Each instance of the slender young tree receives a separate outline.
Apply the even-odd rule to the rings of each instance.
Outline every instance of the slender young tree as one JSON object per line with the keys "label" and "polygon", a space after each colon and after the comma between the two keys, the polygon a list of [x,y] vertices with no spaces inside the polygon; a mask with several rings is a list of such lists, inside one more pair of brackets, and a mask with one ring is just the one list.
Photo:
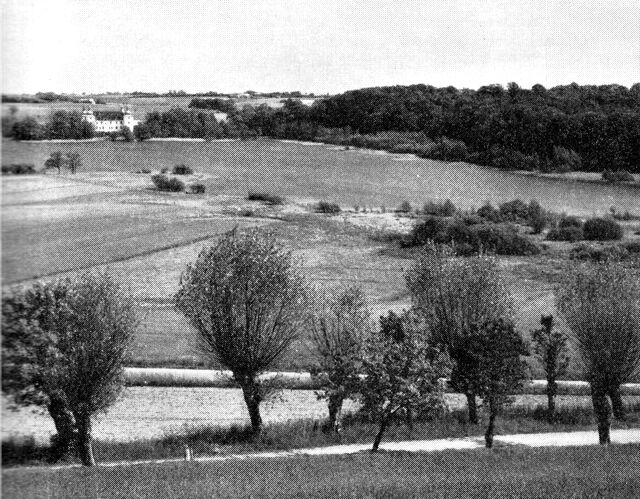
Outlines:
{"label": "slender young tree", "polygon": [[66,165],[69,169],[72,174],[75,174],[82,165],[82,160],[80,154],[76,152],[66,153]]}
{"label": "slender young tree", "polygon": [[640,369],[640,271],[635,267],[616,261],[608,261],[603,263],[578,265],[569,269],[557,290],[556,298],[558,308],[564,317],[576,341],[582,362],[585,376],[591,385],[592,400],[598,421],[599,440],[601,444],[610,444],[610,418],[611,408],[607,396],[611,399],[615,419],[624,419],[625,415],[620,386],[631,378]]}
{"label": "slender young tree", "polygon": [[552,315],[544,316],[541,316],[541,328],[537,329],[532,332],[532,338],[535,354],[541,362],[545,372],[547,383],[546,390],[548,402],[547,417],[549,423],[555,422],[555,397],[557,393],[557,379],[567,373],[569,362],[569,357],[567,354],[567,345],[568,339],[566,335],[554,328],[554,319]]}
{"label": "slender young tree", "polygon": [[509,320],[512,315],[512,300],[499,273],[497,260],[484,254],[466,258],[456,258],[452,249],[446,246],[437,246],[429,241],[405,275],[415,309],[425,320],[433,336],[433,341],[447,351],[454,364],[451,376],[451,382],[454,389],[467,397],[469,420],[473,425],[478,422],[473,366],[468,364],[473,357],[469,345],[468,338],[473,328],[477,325],[502,318]]}
{"label": "slender young tree", "polygon": [[364,346],[372,331],[371,317],[363,291],[358,287],[353,286],[340,290],[335,289],[328,293],[319,297],[313,310],[310,322],[311,337],[316,355],[319,360],[319,368],[324,378],[324,392],[320,395],[328,401],[329,418],[327,428],[337,432],[340,427],[341,412],[344,400],[351,395],[359,380]]}
{"label": "slender young tree", "polygon": [[2,388],[18,404],[36,404],[46,407],[58,431],[51,450],[52,461],[60,459],[71,449],[75,448],[83,464],[90,467],[95,464],[92,446],[91,419],[96,413],[106,410],[116,399],[123,385],[123,364],[127,350],[138,323],[132,298],[107,274],[86,274],[76,279],[35,285],[32,289],[18,290],[3,298],[2,308],[3,344]]}
{"label": "slender young tree", "polygon": [[363,403],[363,409],[380,425],[372,447],[372,453],[377,451],[385,431],[394,418],[408,410],[425,414],[439,411],[444,407],[443,388],[440,378],[448,376],[449,370],[449,358],[430,343],[424,332],[404,325],[402,319],[390,311],[389,316],[381,318],[381,326],[378,332],[373,334],[368,342],[364,362],[364,374],[359,392]]}
{"label": "slender young tree", "polygon": [[520,357],[528,355],[528,350],[521,336],[515,328],[512,322],[502,319],[498,319],[474,325],[468,338],[469,347],[468,351],[472,360],[473,370],[473,382],[476,393],[483,398],[489,410],[489,421],[485,435],[485,446],[492,449],[495,429],[495,421],[502,411],[503,407],[512,400],[512,394],[521,388],[527,377],[526,363]]}
{"label": "slender young tree", "polygon": [[290,252],[277,242],[273,234],[254,229],[241,236],[234,230],[224,235],[216,246],[204,249],[194,263],[190,264],[182,275],[175,301],[177,307],[195,328],[201,349],[232,371],[234,379],[242,389],[254,433],[258,434],[262,428],[260,406],[265,394],[259,375],[274,365],[283,355],[298,336],[307,316],[305,307],[306,295],[304,280]]}

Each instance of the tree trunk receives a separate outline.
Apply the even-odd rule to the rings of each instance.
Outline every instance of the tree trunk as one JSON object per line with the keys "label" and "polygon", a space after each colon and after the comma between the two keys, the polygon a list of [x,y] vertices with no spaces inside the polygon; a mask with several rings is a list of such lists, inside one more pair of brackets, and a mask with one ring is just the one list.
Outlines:
{"label": "tree trunk", "polygon": [[472,424],[478,424],[477,406],[476,397],[475,393],[471,393],[467,392],[466,395],[467,400],[468,412],[469,422]]}
{"label": "tree trunk", "polygon": [[389,417],[388,415],[384,415],[381,421],[379,430],[375,438],[371,452],[377,452],[381,441],[383,436],[383,434],[386,429],[388,423]]}
{"label": "tree trunk", "polygon": [[50,396],[50,402],[48,406],[48,411],[54,422],[57,433],[52,439],[52,443],[49,454],[49,462],[56,462],[64,458],[70,452],[77,435],[75,418],[67,406],[64,399],[59,395],[54,394]]}
{"label": "tree trunk", "polygon": [[340,428],[340,422],[341,416],[344,396],[335,394],[337,395],[330,395],[328,403],[329,416],[328,425],[328,430],[333,432],[338,433]]}
{"label": "tree trunk", "polygon": [[262,398],[260,387],[253,379],[241,384],[241,386],[245,402],[249,413],[252,430],[254,435],[258,435],[262,429],[262,419],[260,413],[260,405]]}
{"label": "tree trunk", "polygon": [[84,466],[95,466],[96,463],[93,454],[91,430],[91,424],[90,415],[82,415],[77,418],[77,426],[78,430],[77,441],[77,447],[79,456]]}
{"label": "tree trunk", "polygon": [[608,393],[611,400],[612,408],[615,419],[623,422],[626,418],[626,413],[623,402],[621,394],[619,385],[609,387]]}
{"label": "tree trunk", "polygon": [[485,433],[485,446],[490,449],[493,445],[495,424],[496,412],[497,412],[494,406],[494,404],[490,403],[490,412],[489,423],[487,429]]}
{"label": "tree trunk", "polygon": [[406,423],[408,427],[410,432],[413,432],[414,426],[414,413],[411,407],[407,408],[406,409]]}
{"label": "tree trunk", "polygon": [[598,422],[599,443],[603,445],[610,444],[610,413],[611,411],[609,402],[606,396],[606,391],[594,389],[592,385],[592,401],[594,409]]}
{"label": "tree trunk", "polygon": [[555,380],[548,380],[547,387],[548,410],[547,411],[547,419],[550,424],[553,424],[555,419],[555,397],[557,390],[557,385]]}

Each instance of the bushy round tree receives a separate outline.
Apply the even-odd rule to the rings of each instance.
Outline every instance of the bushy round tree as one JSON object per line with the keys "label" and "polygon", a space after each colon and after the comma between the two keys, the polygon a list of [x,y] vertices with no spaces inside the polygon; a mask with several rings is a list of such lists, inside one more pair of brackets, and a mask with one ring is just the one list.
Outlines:
{"label": "bushy round tree", "polygon": [[57,432],[51,451],[51,459],[56,462],[74,447],[85,466],[95,464],[92,447],[91,426],[93,415],[108,408],[115,400],[123,385],[123,362],[138,322],[131,296],[108,274],[86,274],[76,279],[68,279],[52,283],[38,283],[26,290],[17,289],[2,299],[3,350],[2,387],[15,403],[22,405],[36,404],[46,408],[53,419]]}
{"label": "bushy round tree", "polygon": [[290,252],[277,242],[273,234],[255,229],[243,234],[232,231],[224,235],[215,246],[203,249],[194,263],[190,264],[182,275],[179,290],[175,297],[176,307],[185,315],[196,331],[202,351],[216,359],[233,373],[233,377],[242,390],[249,414],[253,431],[259,433],[262,427],[260,404],[264,397],[264,388],[258,376],[278,361],[298,336],[300,329],[306,321],[306,293],[304,280]]}

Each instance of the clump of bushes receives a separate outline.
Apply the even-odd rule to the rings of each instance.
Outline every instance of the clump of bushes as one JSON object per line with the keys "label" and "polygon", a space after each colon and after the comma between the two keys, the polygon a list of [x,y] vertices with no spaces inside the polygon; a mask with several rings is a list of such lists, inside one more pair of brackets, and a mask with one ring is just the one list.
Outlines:
{"label": "clump of bushes", "polygon": [[319,213],[332,214],[336,214],[341,212],[340,206],[336,203],[329,202],[324,200],[321,200],[316,207],[316,211]]}
{"label": "clump of bushes", "polygon": [[558,146],[555,146],[553,150],[553,155],[550,161],[545,164],[542,169],[549,172],[564,173],[572,171],[580,170],[582,166],[582,160],[580,156],[576,151]]}
{"label": "clump of bushes", "polygon": [[492,223],[512,222],[530,226],[535,234],[541,233],[547,225],[549,220],[549,213],[544,210],[537,201],[533,200],[527,204],[518,198],[501,204],[498,208],[494,207],[491,203],[487,203],[481,207],[476,211],[476,215]]}
{"label": "clump of bushes", "polygon": [[418,146],[416,151],[416,155],[422,158],[445,161],[463,161],[469,158],[469,154],[466,144],[462,141],[444,137],[434,142]]}
{"label": "clump of bushes", "polygon": [[633,182],[635,179],[631,173],[626,170],[618,170],[614,171],[610,170],[605,170],[602,174],[602,179],[608,182]]}
{"label": "clump of bushes", "polygon": [[175,192],[183,192],[185,189],[185,184],[178,179],[174,178],[169,178],[165,175],[160,174],[156,174],[151,177],[151,179],[157,188],[162,191]]}
{"label": "clump of bushes", "polygon": [[160,173],[164,174],[168,173],[169,169],[168,167],[163,167],[160,171]]}
{"label": "clump of bushes", "polygon": [[431,201],[424,203],[422,210],[422,214],[427,215],[446,217],[453,216],[457,211],[457,210],[453,202],[449,199],[443,202],[444,203]]}
{"label": "clump of bushes", "polygon": [[202,183],[194,183],[189,186],[189,190],[191,194],[204,194],[206,189],[206,186]]}
{"label": "clump of bushes", "polygon": [[193,174],[193,170],[189,167],[183,164],[178,164],[173,167],[172,172],[175,175],[189,175]]}
{"label": "clump of bushes", "polygon": [[623,260],[629,256],[629,252],[627,248],[623,246],[593,246],[585,243],[581,243],[572,249],[569,255],[571,259],[587,261],[600,262],[611,260]]}
{"label": "clump of bushes", "polygon": [[33,174],[37,173],[33,164],[9,164],[7,165],[2,165],[1,169],[2,175],[7,175],[14,174],[12,175]]}
{"label": "clump of bushes", "polygon": [[257,192],[249,191],[247,198],[250,201],[258,201],[263,202],[270,205],[281,205],[285,203],[285,198],[280,196],[268,193],[261,192]]}
{"label": "clump of bushes", "polygon": [[611,240],[618,240],[622,238],[624,234],[624,229],[615,220],[608,218],[593,218],[586,221],[583,228],[584,237],[587,240],[606,241]]}
{"label": "clump of bushes", "polygon": [[571,216],[566,216],[561,218],[557,226],[547,233],[547,240],[560,241],[566,241],[573,242],[583,240],[584,236],[583,222],[579,218]]}
{"label": "clump of bushes", "polygon": [[540,249],[526,237],[519,234],[516,228],[510,224],[498,224],[474,223],[467,225],[464,218],[455,218],[451,220],[441,217],[430,216],[414,226],[409,237],[404,241],[404,246],[418,246],[426,244],[430,240],[438,244],[452,244],[455,248],[456,253],[460,256],[466,256],[483,251],[487,251],[502,255],[515,255],[526,256],[538,254]]}
{"label": "clump of bushes", "polygon": [[150,174],[152,170],[144,168],[135,171],[136,174]]}

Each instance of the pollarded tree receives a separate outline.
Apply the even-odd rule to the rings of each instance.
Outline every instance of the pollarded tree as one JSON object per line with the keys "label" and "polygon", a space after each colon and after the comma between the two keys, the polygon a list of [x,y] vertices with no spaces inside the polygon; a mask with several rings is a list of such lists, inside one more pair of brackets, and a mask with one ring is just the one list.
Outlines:
{"label": "pollarded tree", "polygon": [[241,235],[234,230],[223,236],[216,246],[204,249],[193,264],[189,265],[181,277],[180,288],[175,297],[176,306],[196,329],[202,351],[216,359],[230,371],[242,390],[254,432],[259,433],[262,427],[260,404],[264,397],[264,387],[258,377],[278,361],[297,337],[306,319],[305,301],[306,297],[304,280],[289,251],[279,244],[272,234],[253,230]]}
{"label": "pollarded tree", "polygon": [[449,374],[449,358],[432,344],[424,329],[415,328],[405,322],[407,314],[400,317],[392,312],[386,317],[381,317],[381,328],[368,340],[363,365],[363,376],[359,391],[363,404],[363,411],[369,415],[380,425],[371,452],[377,452],[385,430],[394,418],[408,411],[421,413],[423,415],[441,410],[444,406],[444,386],[439,380]]}
{"label": "pollarded tree", "polygon": [[555,418],[555,397],[557,393],[557,381],[559,377],[566,374],[569,364],[569,357],[567,354],[567,345],[568,339],[566,335],[554,328],[554,319],[552,315],[544,316],[541,316],[541,328],[537,329],[532,332],[532,339],[534,347],[534,352],[542,364],[545,372],[547,383],[546,389],[548,402],[547,416],[549,423],[553,423]]}
{"label": "pollarded tree", "polygon": [[74,446],[83,464],[90,466],[95,464],[92,447],[91,419],[96,413],[106,410],[116,399],[123,385],[123,364],[127,350],[138,323],[132,298],[107,274],[86,274],[74,280],[65,280],[54,283],[39,283],[26,290],[17,290],[3,298],[2,307],[3,345],[2,388],[19,405],[35,404],[46,407],[53,420],[58,433],[53,441],[51,460],[59,460]]}
{"label": "pollarded tree", "polygon": [[355,286],[339,290],[334,290],[318,299],[313,311],[310,322],[311,337],[325,382],[322,397],[327,399],[329,412],[328,428],[338,432],[343,401],[351,395],[359,380],[364,346],[372,331],[371,319],[364,293],[360,288]]}
{"label": "pollarded tree", "polygon": [[489,410],[489,422],[485,435],[485,443],[487,448],[491,448],[493,444],[495,421],[506,403],[511,402],[511,396],[521,388],[527,377],[526,363],[520,357],[528,355],[528,350],[521,336],[515,328],[513,322],[501,318],[474,325],[467,340],[469,346],[468,353],[471,357],[474,368],[472,372],[472,381],[476,393],[483,398]]}
{"label": "pollarded tree", "polygon": [[614,417],[624,420],[625,416],[620,386],[637,373],[640,366],[640,271],[636,268],[617,261],[608,261],[601,263],[575,266],[568,270],[557,291],[556,299],[558,308],[564,317],[576,341],[584,369],[584,375],[591,385],[592,400],[598,421],[599,440],[601,444],[610,444],[610,416],[611,408],[607,396],[612,400]]}
{"label": "pollarded tree", "polygon": [[467,258],[456,258],[451,248],[428,243],[407,272],[405,276],[415,309],[425,320],[431,332],[433,341],[446,350],[454,364],[451,376],[452,387],[457,391],[465,394],[468,402],[469,419],[472,424],[478,423],[473,366],[468,363],[473,353],[470,349],[468,339],[475,325],[502,318],[510,319],[512,315],[512,301],[500,275],[497,262],[494,258],[484,255],[479,255]]}

